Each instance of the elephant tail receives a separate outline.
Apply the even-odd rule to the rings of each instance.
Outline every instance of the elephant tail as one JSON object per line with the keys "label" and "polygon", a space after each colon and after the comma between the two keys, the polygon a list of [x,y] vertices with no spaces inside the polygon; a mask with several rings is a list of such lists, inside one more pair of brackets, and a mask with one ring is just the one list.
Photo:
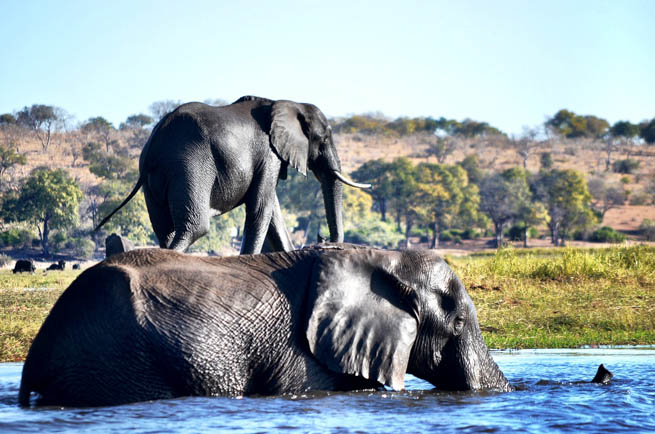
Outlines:
{"label": "elephant tail", "polygon": [[144,183],[142,175],[138,180],[134,188],[118,207],[115,209],[100,222],[95,228],[92,232],[97,232],[110,218],[130,201],[138,191]]}

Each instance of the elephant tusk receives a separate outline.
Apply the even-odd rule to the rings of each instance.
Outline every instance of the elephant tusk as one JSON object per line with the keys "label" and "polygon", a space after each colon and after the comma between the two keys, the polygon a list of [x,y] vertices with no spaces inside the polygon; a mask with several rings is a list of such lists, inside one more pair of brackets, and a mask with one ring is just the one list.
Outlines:
{"label": "elephant tusk", "polygon": [[336,171],[333,171],[334,176],[338,178],[339,180],[345,184],[356,188],[365,189],[369,189],[373,186],[370,184],[358,183],[351,180],[346,177],[338,171],[334,170]]}

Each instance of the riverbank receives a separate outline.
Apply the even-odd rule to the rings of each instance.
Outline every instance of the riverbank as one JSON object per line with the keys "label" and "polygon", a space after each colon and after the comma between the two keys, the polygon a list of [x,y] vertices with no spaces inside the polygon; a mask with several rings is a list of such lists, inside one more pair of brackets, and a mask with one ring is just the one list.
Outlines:
{"label": "riverbank", "polygon": [[[490,348],[558,348],[601,345],[655,344],[655,246],[631,246],[597,249],[568,248],[562,249],[507,249],[492,253],[476,253],[465,256],[446,256],[448,261],[463,281],[476,307],[484,337]],[[80,271],[69,271],[14,275],[8,270],[0,270],[0,361],[20,361],[24,359],[30,344],[50,309],[63,290],[76,278]]]}
{"label": "riverbank", "polygon": [[492,348],[571,348],[587,345],[631,345],[655,343],[655,248],[648,246],[637,246],[596,249],[565,248],[561,249],[505,249],[493,254],[473,254],[468,256],[447,258],[464,283],[476,307],[480,324],[487,344]]}

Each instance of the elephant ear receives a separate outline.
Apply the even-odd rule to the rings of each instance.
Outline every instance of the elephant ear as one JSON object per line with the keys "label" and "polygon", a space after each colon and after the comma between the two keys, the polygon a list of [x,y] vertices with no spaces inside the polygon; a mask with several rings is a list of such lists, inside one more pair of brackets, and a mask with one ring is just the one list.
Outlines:
{"label": "elephant ear", "polygon": [[316,358],[330,369],[336,372],[360,376],[389,386],[396,390],[404,389],[404,376],[406,372],[410,353],[416,337],[418,323],[413,313],[417,309],[411,305],[416,299],[407,293],[414,290],[403,285],[386,270],[393,268],[386,255],[373,251],[354,251],[331,255],[323,255],[318,261],[311,284],[308,302],[308,320],[306,334],[311,352]]}
{"label": "elephant ear", "polygon": [[300,104],[290,101],[281,100],[274,103],[272,108],[271,135],[271,143],[277,154],[286,162],[295,168],[304,175],[306,175],[309,146],[309,140],[303,129],[303,124],[305,121]]}

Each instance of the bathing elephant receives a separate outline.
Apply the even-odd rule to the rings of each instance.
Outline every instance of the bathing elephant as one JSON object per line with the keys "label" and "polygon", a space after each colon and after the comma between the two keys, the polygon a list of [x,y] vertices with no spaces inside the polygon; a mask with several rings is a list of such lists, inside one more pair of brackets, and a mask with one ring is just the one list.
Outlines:
{"label": "bathing elephant", "polygon": [[161,247],[183,251],[197,239],[208,232],[212,215],[225,213],[242,204],[247,208],[241,253],[259,253],[266,242],[266,250],[292,250],[293,246],[284,223],[275,189],[278,179],[285,179],[289,165],[305,175],[308,167],[321,183],[331,241],[343,242],[342,203],[342,182],[362,188],[368,185],[355,183],[342,175],[340,163],[327,119],[315,105],[282,100],[275,101],[246,95],[229,106],[215,107],[200,103],[184,104],[165,116],[154,129],[141,154],[139,165],[140,176],[136,186],[120,206],[101,221],[96,231],[142,187],[153,229]]}
{"label": "bathing elephant", "polygon": [[24,364],[19,395],[20,405],[29,405],[32,391],[41,396],[35,403],[49,405],[94,406],[187,396],[197,396],[299,393],[314,390],[349,390],[379,388],[382,384],[402,390],[406,371],[446,390],[493,389],[508,391],[511,387],[490,355],[481,335],[474,306],[462,283],[443,260],[432,251],[389,251],[370,249],[348,249],[330,244],[310,249],[228,257],[198,257],[163,249],[136,250],[116,255],[83,272],[60,296],[34,340]]}

